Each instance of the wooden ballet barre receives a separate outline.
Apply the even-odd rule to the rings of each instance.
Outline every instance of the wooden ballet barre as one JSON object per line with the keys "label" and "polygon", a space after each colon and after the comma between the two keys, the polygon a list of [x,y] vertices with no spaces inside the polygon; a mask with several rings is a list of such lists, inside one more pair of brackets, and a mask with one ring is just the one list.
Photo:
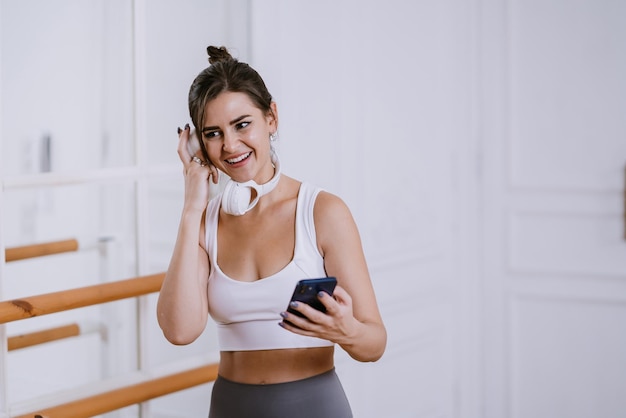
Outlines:
{"label": "wooden ballet barre", "polygon": [[0,302],[0,323],[6,323],[23,319],[109,302],[148,294],[159,291],[166,273],[153,274],[155,275],[142,276],[134,278],[56,292]]}
{"label": "wooden ballet barre", "polygon": [[69,239],[44,243],[15,247],[5,249],[5,258],[6,262],[14,261],[56,254],[77,251],[78,249],[78,241],[75,239]]}
{"label": "wooden ballet barre", "polygon": [[58,340],[77,336],[81,334],[81,330],[78,324],[75,323],[66,325],[16,336],[9,337],[7,340],[8,347],[8,351],[20,349]]}
{"label": "wooden ballet barre", "polygon": [[33,418],[37,416],[49,418],[85,418],[92,417],[146,401],[165,395],[213,381],[217,378],[218,364],[214,363],[143,382],[87,397],[74,401],[21,415],[13,418]]}

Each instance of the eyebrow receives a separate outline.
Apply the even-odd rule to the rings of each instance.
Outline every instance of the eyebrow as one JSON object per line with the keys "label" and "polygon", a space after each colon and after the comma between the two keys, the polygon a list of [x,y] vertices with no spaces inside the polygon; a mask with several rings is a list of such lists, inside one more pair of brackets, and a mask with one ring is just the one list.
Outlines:
{"label": "eyebrow", "polygon": [[[236,118],[229,122],[229,125],[234,125],[246,118],[251,117],[251,115],[243,115]],[[203,133],[210,131],[219,130],[219,126],[210,126],[208,127],[204,127],[202,130]]]}

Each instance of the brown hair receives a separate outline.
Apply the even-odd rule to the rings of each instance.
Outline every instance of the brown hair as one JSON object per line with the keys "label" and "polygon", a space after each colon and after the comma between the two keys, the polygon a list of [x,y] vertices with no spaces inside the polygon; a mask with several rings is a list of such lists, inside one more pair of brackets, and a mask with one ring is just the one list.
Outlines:
{"label": "brown hair", "polygon": [[208,156],[202,138],[202,133],[204,113],[207,103],[216,98],[222,92],[238,92],[245,93],[256,106],[265,114],[272,113],[271,107],[272,97],[260,75],[246,63],[240,62],[231,56],[226,47],[208,46],[207,50],[210,66],[203,70],[194,80],[189,90],[188,101],[189,112],[199,140],[204,158],[208,161]]}

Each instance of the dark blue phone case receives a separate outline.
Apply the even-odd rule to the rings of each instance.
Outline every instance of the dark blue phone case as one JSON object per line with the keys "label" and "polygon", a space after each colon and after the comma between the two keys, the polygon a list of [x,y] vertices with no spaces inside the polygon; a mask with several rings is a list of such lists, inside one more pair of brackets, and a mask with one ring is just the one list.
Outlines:
{"label": "dark blue phone case", "polygon": [[[292,296],[290,302],[295,301],[305,303],[322,312],[327,311],[317,296],[320,291],[324,291],[332,296],[337,282],[336,277],[323,277],[325,278],[306,279],[300,280],[297,284]],[[301,313],[288,307],[287,311],[297,316],[304,317]]]}

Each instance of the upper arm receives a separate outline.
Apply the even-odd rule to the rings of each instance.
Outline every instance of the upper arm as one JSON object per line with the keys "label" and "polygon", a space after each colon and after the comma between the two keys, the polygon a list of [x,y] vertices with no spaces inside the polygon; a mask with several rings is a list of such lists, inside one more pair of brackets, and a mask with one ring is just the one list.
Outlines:
{"label": "upper arm", "polygon": [[314,218],[318,247],[324,259],[324,266],[328,275],[336,277],[339,285],[343,287],[352,298],[354,317],[362,322],[382,323],[373,287],[371,281],[357,226],[347,205],[338,197],[326,192],[321,192],[317,198],[314,209]]}
{"label": "upper arm", "polygon": [[208,288],[208,279],[210,272],[209,252],[206,246],[206,210],[205,210],[201,219],[201,222],[199,230],[199,269],[200,277],[205,279]]}
{"label": "upper arm", "polygon": [[198,277],[204,290],[203,294],[203,302],[205,303],[207,316],[208,318],[208,280],[210,273],[210,264],[208,247],[206,249],[206,209],[201,220],[198,252],[199,250],[198,259]]}
{"label": "upper arm", "polygon": [[197,229],[204,231],[204,227],[198,228],[195,222],[181,220],[179,233],[171,260],[159,293],[157,305],[158,321],[166,338],[174,344],[181,345],[192,343],[204,330],[208,317],[208,295],[207,290],[209,271],[209,261],[202,238],[197,242]]}

